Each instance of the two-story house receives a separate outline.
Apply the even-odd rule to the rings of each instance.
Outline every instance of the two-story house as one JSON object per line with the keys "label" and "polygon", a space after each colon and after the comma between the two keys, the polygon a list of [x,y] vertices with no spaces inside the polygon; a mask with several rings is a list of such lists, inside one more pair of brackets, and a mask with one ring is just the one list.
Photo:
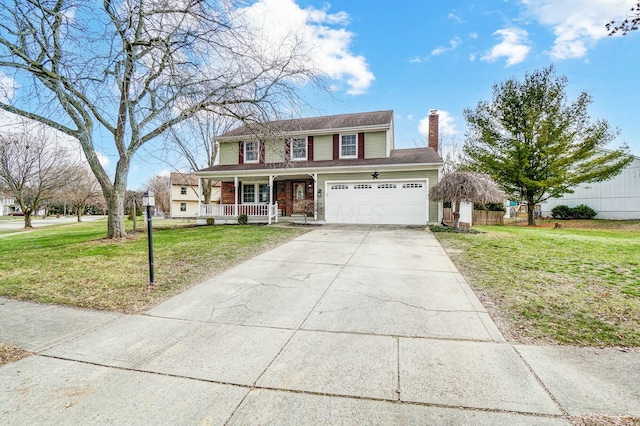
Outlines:
{"label": "two-story house", "polygon": [[423,224],[439,222],[438,204],[428,200],[428,188],[437,183],[443,162],[438,153],[438,111],[432,110],[430,114],[430,132],[428,146],[423,148],[394,149],[393,111],[382,111],[285,120],[268,123],[269,135],[264,136],[245,125],[218,136],[220,164],[194,173],[200,178],[211,178],[221,181],[221,205],[200,205],[200,216],[221,219],[233,219],[245,213],[253,220],[277,221],[278,217],[290,216],[298,211],[297,207],[301,202],[313,203],[313,210],[307,215],[329,223],[380,224]]}
{"label": "two-story house", "polygon": [[[194,218],[198,216],[198,211],[201,200],[202,188],[199,184],[199,179],[194,174],[175,172],[170,173],[170,216],[173,218]],[[211,197],[212,202],[218,202],[220,198],[220,185],[217,181],[212,188]]]}

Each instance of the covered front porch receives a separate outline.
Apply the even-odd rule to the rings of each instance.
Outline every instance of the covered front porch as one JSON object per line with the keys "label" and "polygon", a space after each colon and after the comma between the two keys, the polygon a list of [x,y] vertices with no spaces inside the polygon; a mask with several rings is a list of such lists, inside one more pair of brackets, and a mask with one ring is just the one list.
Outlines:
{"label": "covered front porch", "polygon": [[[276,223],[283,218],[288,221],[295,217],[312,218],[317,221],[318,215],[317,196],[318,192],[317,173],[304,175],[286,175],[250,176],[216,177],[212,178],[221,181],[221,193],[220,204],[207,204],[199,203],[198,210],[200,218],[212,218],[224,222],[235,222],[240,215],[247,215],[250,222]],[[199,186],[202,178],[211,178],[202,175],[199,179]]]}

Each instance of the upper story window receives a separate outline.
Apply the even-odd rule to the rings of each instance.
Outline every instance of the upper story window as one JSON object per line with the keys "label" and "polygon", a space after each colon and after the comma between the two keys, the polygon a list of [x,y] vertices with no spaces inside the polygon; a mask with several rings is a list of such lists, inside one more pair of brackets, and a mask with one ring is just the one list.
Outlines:
{"label": "upper story window", "polygon": [[248,163],[255,162],[259,162],[259,154],[260,150],[258,141],[244,142],[244,162]]}
{"label": "upper story window", "polygon": [[187,188],[183,186],[183,187],[180,188],[180,194],[182,195],[186,195],[187,193]]}
{"label": "upper story window", "polygon": [[307,160],[307,143],[306,138],[292,138],[291,141],[291,149],[292,157],[291,155],[292,160]]}
{"label": "upper story window", "polygon": [[350,135],[341,135],[340,144],[340,158],[353,158],[357,157],[357,142],[355,133]]}

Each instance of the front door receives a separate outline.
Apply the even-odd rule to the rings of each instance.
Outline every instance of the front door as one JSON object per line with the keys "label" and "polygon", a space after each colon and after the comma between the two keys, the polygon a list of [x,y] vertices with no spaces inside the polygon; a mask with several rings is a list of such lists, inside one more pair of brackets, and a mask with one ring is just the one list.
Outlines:
{"label": "front door", "polygon": [[305,182],[294,182],[293,185],[293,197],[294,203],[297,202],[304,201],[306,197],[306,186]]}

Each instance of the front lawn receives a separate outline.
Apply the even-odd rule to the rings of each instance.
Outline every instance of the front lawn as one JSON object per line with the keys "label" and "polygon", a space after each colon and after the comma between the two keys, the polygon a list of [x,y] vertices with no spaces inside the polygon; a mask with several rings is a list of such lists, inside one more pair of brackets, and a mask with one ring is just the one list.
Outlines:
{"label": "front lawn", "polygon": [[[640,229],[635,222],[618,222],[618,229],[610,222],[575,222],[562,222],[562,230],[548,227],[481,226],[475,227],[481,234],[462,234],[440,233],[435,234],[449,253],[452,259],[493,315],[507,338],[524,343],[554,343],[571,345],[640,347]],[[574,223],[580,223],[581,229],[575,227]]]}
{"label": "front lawn", "polygon": [[0,296],[37,302],[132,313],[145,311],[162,300],[175,294],[267,249],[307,231],[296,228],[259,226],[206,226],[153,231],[155,275],[155,291],[147,292],[149,277],[146,233],[138,233],[124,241],[111,241],[103,239],[106,233],[106,221],[88,223],[73,223],[0,238]]}

